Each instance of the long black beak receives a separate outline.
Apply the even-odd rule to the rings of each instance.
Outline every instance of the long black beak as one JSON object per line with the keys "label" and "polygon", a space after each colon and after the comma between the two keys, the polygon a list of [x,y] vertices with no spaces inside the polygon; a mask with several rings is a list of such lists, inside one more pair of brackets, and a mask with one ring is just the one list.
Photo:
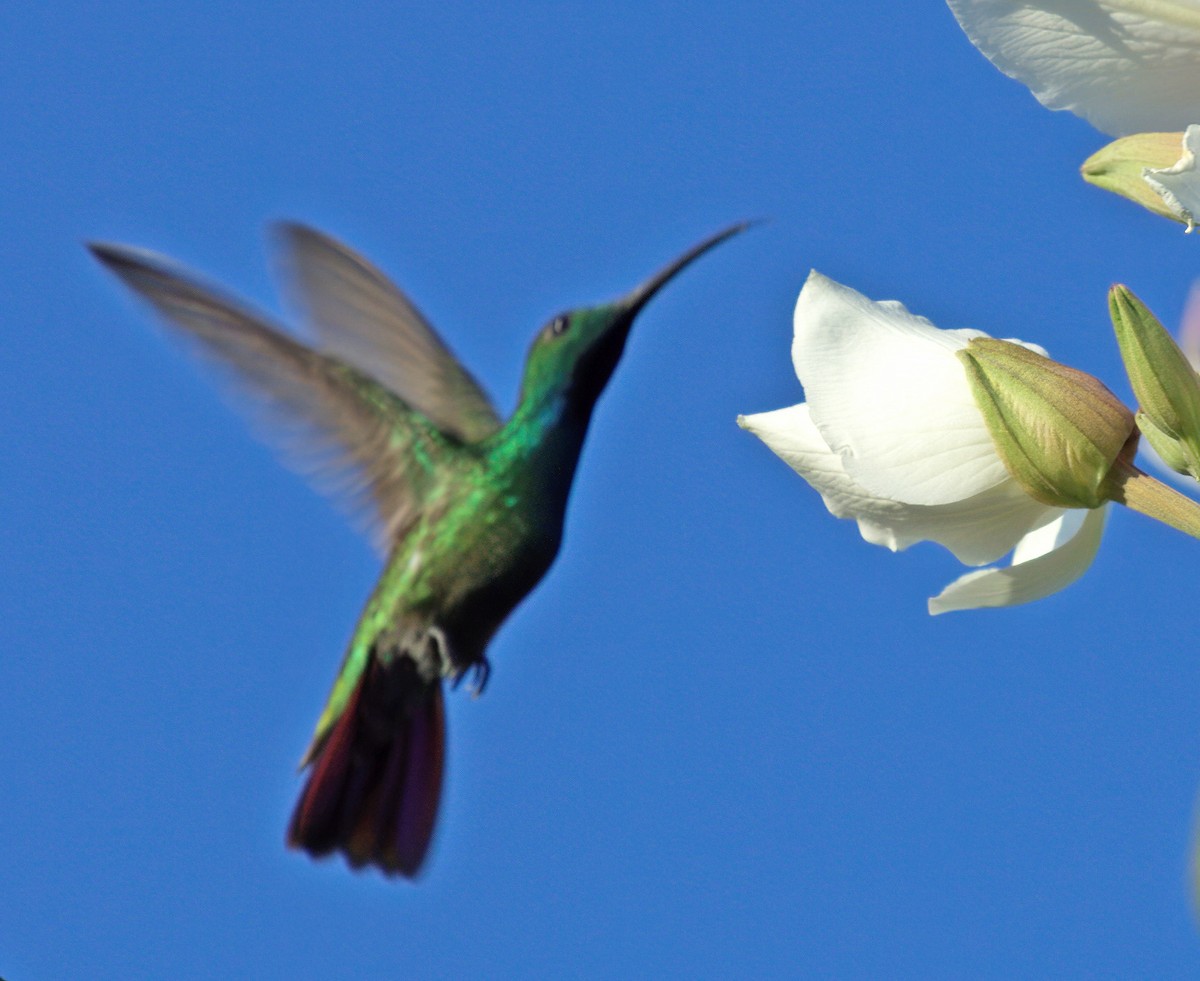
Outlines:
{"label": "long black beak", "polygon": [[661,288],[692,262],[719,244],[757,223],[753,221],[745,221],[733,225],[715,234],[696,245],[671,263],[639,285],[619,301],[619,305],[624,309],[625,317],[621,318],[630,325],[636,315]]}

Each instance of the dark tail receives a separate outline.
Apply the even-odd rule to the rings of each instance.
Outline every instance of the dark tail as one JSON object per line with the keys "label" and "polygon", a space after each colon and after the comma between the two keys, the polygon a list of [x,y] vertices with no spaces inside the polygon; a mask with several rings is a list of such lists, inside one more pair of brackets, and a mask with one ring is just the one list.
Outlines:
{"label": "dark tail", "polygon": [[420,871],[433,835],[441,791],[445,746],[445,719],[441,682],[420,680],[411,661],[403,657],[386,668],[372,662],[323,744],[311,755],[310,774],[295,809],[288,831],[287,843],[320,858],[340,849],[354,868],[373,864],[386,873],[413,877]]}

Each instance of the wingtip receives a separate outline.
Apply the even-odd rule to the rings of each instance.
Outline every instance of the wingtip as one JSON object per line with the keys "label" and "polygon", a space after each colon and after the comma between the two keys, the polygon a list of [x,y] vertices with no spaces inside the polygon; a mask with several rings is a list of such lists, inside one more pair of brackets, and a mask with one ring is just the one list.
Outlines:
{"label": "wingtip", "polygon": [[269,220],[267,227],[269,236],[273,239],[288,237],[308,231],[308,226],[302,222],[288,218]]}
{"label": "wingtip", "polygon": [[145,268],[170,265],[170,260],[150,250],[135,247],[113,242],[90,240],[83,243],[85,247],[97,261],[114,272],[139,268]]}
{"label": "wingtip", "polygon": [[96,240],[85,240],[82,244],[87,251],[96,259],[103,262],[108,262],[113,260],[122,252],[122,247],[115,243]]}
{"label": "wingtip", "polygon": [[332,237],[307,223],[292,219],[278,219],[269,223],[269,236],[273,243],[293,244],[299,242],[315,240],[323,242],[333,242]]}

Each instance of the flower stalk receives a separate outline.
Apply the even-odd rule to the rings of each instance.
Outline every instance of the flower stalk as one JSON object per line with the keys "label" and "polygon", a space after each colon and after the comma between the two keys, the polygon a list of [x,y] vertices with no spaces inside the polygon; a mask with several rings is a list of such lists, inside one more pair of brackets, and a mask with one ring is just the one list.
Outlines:
{"label": "flower stalk", "polygon": [[1200,539],[1200,503],[1176,491],[1142,471],[1127,460],[1119,459],[1105,480],[1105,491],[1112,500],[1195,538]]}

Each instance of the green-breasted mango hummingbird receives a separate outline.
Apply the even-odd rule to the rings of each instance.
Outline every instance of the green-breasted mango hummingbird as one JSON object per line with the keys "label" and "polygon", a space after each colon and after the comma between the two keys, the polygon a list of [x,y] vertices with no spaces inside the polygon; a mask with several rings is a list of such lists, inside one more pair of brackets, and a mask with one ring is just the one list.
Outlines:
{"label": "green-breasted mango hummingbird", "polygon": [[340,849],[354,868],[373,864],[389,874],[417,875],[432,839],[441,792],[445,742],[442,684],[474,671],[477,692],[487,680],[486,647],[498,627],[547,572],[560,548],[567,500],[593,408],[619,361],[634,319],[651,297],[693,260],[746,227],[740,223],[711,236],[614,303],[558,314],[537,332],[527,358],[517,408],[503,423],[484,393],[409,299],[369,261],[324,233],[290,222],[276,230],[285,295],[315,338],[312,347],[158,254],[114,244],[89,244],[92,254],[156,311],[165,324],[226,370],[273,413],[269,436],[322,487],[359,505],[388,561],[361,615],[301,766],[309,772],[287,832],[288,844],[320,857]]}

